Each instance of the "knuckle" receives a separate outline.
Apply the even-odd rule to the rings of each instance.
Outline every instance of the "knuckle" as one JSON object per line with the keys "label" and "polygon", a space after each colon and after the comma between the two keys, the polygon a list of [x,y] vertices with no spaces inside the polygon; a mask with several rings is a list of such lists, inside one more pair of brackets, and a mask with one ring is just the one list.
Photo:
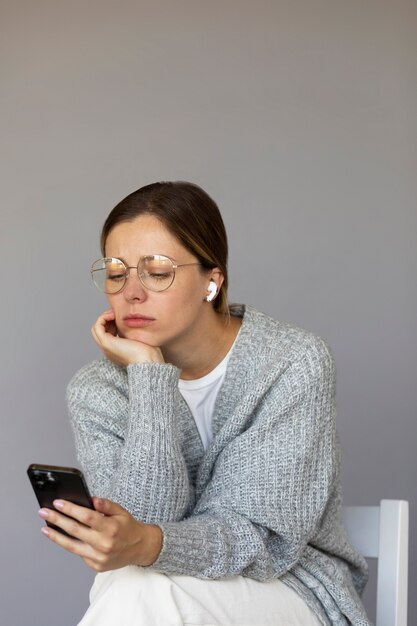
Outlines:
{"label": "knuckle", "polygon": [[48,517],[47,519],[48,523],[49,523],[57,525],[57,517],[53,509],[52,509],[48,511]]}
{"label": "knuckle", "polygon": [[101,547],[101,552],[107,557],[112,551],[112,549],[113,547],[111,542],[105,542]]}
{"label": "knuckle", "polygon": [[108,555],[104,553],[103,552],[97,557],[97,561],[100,566],[100,567],[104,567],[108,560]]}
{"label": "knuckle", "polygon": [[71,544],[68,544],[67,550],[72,553],[77,555],[79,554],[78,547],[79,546],[72,544],[74,543],[69,543]]}
{"label": "knuckle", "polygon": [[118,533],[118,525],[114,523],[110,523],[109,526],[107,534],[108,534],[109,538],[113,540],[117,537]]}
{"label": "knuckle", "polygon": [[93,561],[90,566],[93,570],[97,572],[101,572],[102,571],[102,567],[100,563],[97,561]]}
{"label": "knuckle", "polygon": [[67,526],[66,531],[69,535],[74,536],[76,535],[78,529],[78,525],[77,522],[73,521],[70,521]]}
{"label": "knuckle", "polygon": [[88,510],[85,514],[84,516],[83,523],[88,526],[91,526],[92,523],[94,518],[94,513]]}

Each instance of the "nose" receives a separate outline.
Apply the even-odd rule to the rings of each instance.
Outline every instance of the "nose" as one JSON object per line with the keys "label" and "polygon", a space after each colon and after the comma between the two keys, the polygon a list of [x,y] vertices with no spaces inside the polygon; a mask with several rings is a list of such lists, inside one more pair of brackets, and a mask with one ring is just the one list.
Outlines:
{"label": "nose", "polygon": [[125,285],[123,291],[124,296],[127,301],[138,300],[143,301],[147,296],[146,291],[139,278],[136,265],[132,267],[126,267],[128,274]]}

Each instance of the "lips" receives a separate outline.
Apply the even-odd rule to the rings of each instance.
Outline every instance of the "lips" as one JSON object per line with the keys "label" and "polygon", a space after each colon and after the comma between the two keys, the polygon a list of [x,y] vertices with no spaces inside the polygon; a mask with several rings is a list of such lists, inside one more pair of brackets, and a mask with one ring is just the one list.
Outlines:
{"label": "lips", "polygon": [[124,317],[123,319],[124,323],[127,327],[134,328],[140,328],[148,326],[153,323],[156,319],[149,317],[145,316],[136,314],[132,314]]}

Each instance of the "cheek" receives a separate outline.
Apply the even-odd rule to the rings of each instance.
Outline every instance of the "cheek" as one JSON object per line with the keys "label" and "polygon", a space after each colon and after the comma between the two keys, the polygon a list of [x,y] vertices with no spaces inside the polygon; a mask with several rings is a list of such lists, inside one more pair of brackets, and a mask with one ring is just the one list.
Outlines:
{"label": "cheek", "polygon": [[114,296],[112,296],[106,295],[107,299],[108,307],[114,311],[117,316],[117,311],[118,307],[117,306],[117,302]]}
{"label": "cheek", "polygon": [[[194,310],[199,307],[204,300],[205,290],[208,283],[209,282],[207,278],[198,274],[194,276],[189,276],[185,274],[187,267],[183,271],[183,276],[177,278],[183,279],[178,281],[178,290],[176,294],[177,303],[188,310]],[[194,268],[189,268],[190,272]]]}
{"label": "cheek", "polygon": [[117,297],[115,296],[109,296],[108,294],[107,299],[109,307],[110,308],[111,308],[115,314],[115,320],[116,326],[120,327],[120,322],[121,322],[123,318],[122,309],[119,302]]}
{"label": "cheek", "polygon": [[187,316],[196,312],[199,308],[201,299],[199,298],[198,293],[198,289],[192,289],[188,288],[187,290],[179,291],[177,292],[169,303],[169,307],[171,311],[175,311],[176,316]]}

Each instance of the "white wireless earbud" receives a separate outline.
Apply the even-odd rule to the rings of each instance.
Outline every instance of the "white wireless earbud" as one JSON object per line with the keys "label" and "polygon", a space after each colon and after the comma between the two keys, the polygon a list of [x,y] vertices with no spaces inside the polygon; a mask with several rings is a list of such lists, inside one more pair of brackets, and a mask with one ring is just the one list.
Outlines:
{"label": "white wireless earbud", "polygon": [[217,286],[215,282],[214,281],[210,281],[207,290],[209,293],[210,294],[206,297],[206,301],[208,302],[211,302],[215,297],[217,293]]}

